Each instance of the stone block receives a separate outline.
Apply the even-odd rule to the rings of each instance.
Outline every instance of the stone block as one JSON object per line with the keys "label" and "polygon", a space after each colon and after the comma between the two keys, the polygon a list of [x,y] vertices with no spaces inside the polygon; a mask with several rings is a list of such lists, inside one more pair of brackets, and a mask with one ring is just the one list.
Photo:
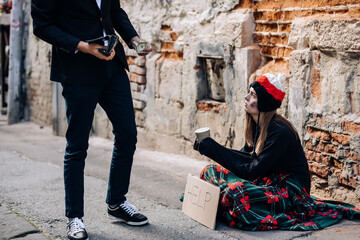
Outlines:
{"label": "stone block", "polygon": [[129,73],[130,78],[129,76],[131,82],[137,83],[140,84],[146,84],[146,77],[144,76],[138,75],[134,73]]}
{"label": "stone block", "polygon": [[135,59],[134,63],[138,66],[141,67],[145,67],[146,63],[146,58],[141,56],[140,56],[136,58]]}
{"label": "stone block", "polygon": [[227,13],[223,13],[219,14],[215,20],[215,29],[214,34],[218,41],[220,41],[226,44],[234,46],[238,48],[244,47],[253,43],[253,39],[252,35],[255,27],[252,11],[246,10],[238,10],[240,11],[235,11]]}
{"label": "stone block", "polygon": [[165,60],[159,69],[158,77],[159,76],[157,88],[156,90],[159,96],[167,100],[171,100],[170,99],[174,101],[181,100],[182,73],[182,68],[183,64],[176,61],[166,60]]}
{"label": "stone block", "polygon": [[140,110],[144,109],[146,105],[147,104],[143,101],[141,101],[133,99],[133,105],[135,109]]}
{"label": "stone block", "polygon": [[146,95],[141,92],[132,92],[132,98],[135,100],[143,101],[146,102]]}
{"label": "stone block", "polygon": [[132,74],[133,73],[144,76],[145,74],[146,76],[146,68],[144,67],[140,67],[136,65],[129,65],[129,70]]}
{"label": "stone block", "polygon": [[139,87],[138,83],[134,82],[130,82],[131,91],[134,92],[138,92],[139,90],[138,89],[138,85]]}
{"label": "stone block", "polygon": [[324,50],[329,50],[342,52],[347,51],[360,51],[360,43],[359,39],[360,33],[360,28],[358,27],[360,23],[360,19],[352,18],[354,19],[336,19],[328,17],[319,17],[320,18],[314,19],[313,17],[309,18],[298,18],[293,20],[291,28],[292,30],[289,36],[289,45],[296,49],[313,48]]}

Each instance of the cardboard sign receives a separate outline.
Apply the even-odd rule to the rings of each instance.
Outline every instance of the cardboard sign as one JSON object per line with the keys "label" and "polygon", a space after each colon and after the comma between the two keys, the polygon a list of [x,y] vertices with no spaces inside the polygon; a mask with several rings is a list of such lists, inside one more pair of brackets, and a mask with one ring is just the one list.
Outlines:
{"label": "cardboard sign", "polygon": [[208,227],[215,230],[216,217],[219,199],[220,193],[220,188],[209,183],[197,177],[189,175],[187,179],[187,182],[184,195],[184,199],[182,207],[182,212],[195,220]]}

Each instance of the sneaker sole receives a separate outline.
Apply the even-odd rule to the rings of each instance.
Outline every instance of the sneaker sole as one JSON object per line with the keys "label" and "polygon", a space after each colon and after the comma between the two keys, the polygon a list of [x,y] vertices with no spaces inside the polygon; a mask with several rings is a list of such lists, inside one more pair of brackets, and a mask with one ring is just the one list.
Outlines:
{"label": "sneaker sole", "polygon": [[115,221],[123,222],[129,225],[134,226],[139,226],[146,225],[148,222],[148,220],[147,220],[140,222],[125,221],[124,219],[118,218],[113,216],[109,214],[108,213],[108,218],[112,220],[117,220]]}

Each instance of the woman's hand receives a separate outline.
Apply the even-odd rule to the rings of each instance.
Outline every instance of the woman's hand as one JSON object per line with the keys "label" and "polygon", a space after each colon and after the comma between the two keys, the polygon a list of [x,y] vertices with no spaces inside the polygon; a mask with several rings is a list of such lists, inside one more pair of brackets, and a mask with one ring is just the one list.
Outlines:
{"label": "woman's hand", "polygon": [[77,47],[77,50],[82,52],[90,54],[100,59],[105,60],[107,61],[112,60],[115,55],[115,51],[113,50],[112,50],[110,55],[108,56],[106,56],[100,52],[99,53],[99,49],[106,49],[106,47],[98,44],[93,43],[89,43],[82,41],[80,41]]}

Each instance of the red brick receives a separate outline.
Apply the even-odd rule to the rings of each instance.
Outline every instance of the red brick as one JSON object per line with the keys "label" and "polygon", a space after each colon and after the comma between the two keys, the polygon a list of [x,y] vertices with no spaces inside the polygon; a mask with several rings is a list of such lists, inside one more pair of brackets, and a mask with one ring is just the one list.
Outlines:
{"label": "red brick", "polygon": [[276,47],[262,46],[261,49],[262,54],[270,56],[276,56],[276,52],[277,48]]}
{"label": "red brick", "polygon": [[281,8],[287,8],[298,7],[302,7],[302,1],[296,0],[284,0],[279,2],[282,2],[282,4]]}
{"label": "red brick", "polygon": [[321,164],[329,166],[331,162],[331,157],[329,156],[323,155],[323,154],[312,151],[306,151],[305,154],[306,158],[310,161],[316,162]]}
{"label": "red brick", "polygon": [[293,51],[293,49],[287,48],[285,48],[284,55],[284,57],[289,57],[291,52]]}
{"label": "red brick", "polygon": [[317,98],[317,101],[320,105],[321,103],[321,81],[320,70],[316,68],[312,68],[311,71],[311,92],[314,98]]}
{"label": "red brick", "polygon": [[278,58],[282,58],[284,55],[284,47],[278,47],[277,52],[277,53],[276,57]]}
{"label": "red brick", "polygon": [[253,1],[249,0],[241,0],[243,1],[239,1],[239,2],[236,6],[235,4],[234,10],[240,9],[249,8],[253,7]]}
{"label": "red brick", "polygon": [[162,25],[161,28],[162,31],[172,31],[172,28],[170,26],[166,25]]}
{"label": "red brick", "polygon": [[313,9],[312,11],[312,15],[325,14],[327,13],[326,10],[317,10]]}
{"label": "red brick", "polygon": [[280,9],[282,7],[282,3],[281,2],[269,1],[261,1],[256,3],[254,8],[257,9]]}
{"label": "red brick", "polygon": [[285,35],[286,36],[283,36],[281,37],[282,41],[280,42],[284,45],[287,45],[288,43],[288,39],[289,37]]}
{"label": "red brick", "polygon": [[352,160],[360,162],[360,157],[358,153],[353,151],[346,151],[347,157],[352,159]]}
{"label": "red brick", "polygon": [[344,9],[335,9],[333,10],[335,14],[344,14],[350,11],[348,10],[350,9],[346,8]]}
{"label": "red brick", "polygon": [[260,23],[256,23],[255,31],[258,32],[263,32],[264,30],[264,25]]}
{"label": "red brick", "polygon": [[328,141],[331,139],[331,136],[329,132],[318,129],[312,127],[308,127],[308,133],[312,135],[314,137],[321,140]]}
{"label": "red brick", "polygon": [[282,41],[281,36],[276,36],[278,35],[274,36],[270,36],[270,43],[273,44],[281,44]]}
{"label": "red brick", "polygon": [[179,38],[178,37],[176,33],[175,32],[171,32],[170,35],[172,40],[175,41]]}
{"label": "red brick", "polygon": [[331,133],[331,135],[332,141],[333,141],[339,144],[344,145],[349,145],[351,136],[349,135],[335,133]]}
{"label": "red brick", "polygon": [[327,166],[322,166],[319,164],[315,162],[311,163],[310,161],[309,163],[309,170],[310,172],[320,176],[324,178],[326,178],[329,176],[330,170],[329,172],[329,167]]}
{"label": "red brick", "polygon": [[183,53],[181,52],[163,52],[162,54],[162,58],[169,59],[169,60],[182,61],[183,59]]}
{"label": "red brick", "polygon": [[320,66],[320,52],[319,50],[316,50],[312,51],[312,60],[314,67],[319,68]]}
{"label": "red brick", "polygon": [[285,11],[284,14],[284,21],[286,21],[293,20],[295,17],[295,11]]}
{"label": "red brick", "polygon": [[274,21],[283,20],[284,16],[284,12],[282,11],[269,11],[268,14],[267,20],[272,21]]}
{"label": "red brick", "polygon": [[342,170],[343,168],[343,163],[338,160],[339,159],[334,159],[333,161],[334,167],[335,167]]}
{"label": "red brick", "polygon": [[269,37],[267,35],[259,34],[254,34],[254,42],[257,43],[267,44],[269,40],[268,41]]}
{"label": "red brick", "polygon": [[279,24],[279,32],[290,32],[291,30],[291,24]]}
{"label": "red brick", "polygon": [[312,15],[312,11],[311,9],[309,10],[298,10],[295,12],[295,16],[298,17],[308,17]]}
{"label": "red brick", "polygon": [[265,11],[256,11],[255,13],[254,11],[254,16],[255,20],[268,20],[267,15],[268,15],[267,13],[269,12]]}
{"label": "red brick", "polygon": [[343,122],[342,120],[342,127],[343,131],[348,132],[354,134],[356,134],[360,132],[360,124],[357,123],[344,120]]}
{"label": "red brick", "polygon": [[172,42],[162,42],[161,49],[161,51],[174,51],[174,43]]}
{"label": "red brick", "polygon": [[129,57],[128,55],[127,60],[128,64],[131,65],[135,65],[135,57]]}
{"label": "red brick", "polygon": [[353,167],[354,175],[356,176],[360,176],[360,165],[358,164],[354,164]]}
{"label": "red brick", "polygon": [[264,24],[263,27],[263,31],[266,32],[278,32],[278,25],[275,23],[267,23],[269,24]]}
{"label": "red brick", "polygon": [[358,184],[357,181],[358,183],[358,178],[356,177],[351,177],[347,179],[343,178],[341,178],[339,179],[339,183],[350,187],[355,188],[353,189],[357,188]]}
{"label": "red brick", "polygon": [[360,18],[360,7],[352,7],[354,8],[350,8],[348,14],[350,17],[355,18]]}
{"label": "red brick", "polygon": [[303,7],[304,8],[320,7],[324,7],[329,5],[328,0],[315,0],[317,1],[311,0],[304,0]]}
{"label": "red brick", "polygon": [[315,151],[320,152],[331,154],[336,154],[337,152],[338,147],[330,143],[318,142],[316,146],[312,145],[311,140],[308,140],[306,143],[306,147],[307,149]]}
{"label": "red brick", "polygon": [[146,84],[146,77],[144,76],[139,75],[132,73],[128,74],[130,75],[130,80],[131,82],[135,82],[141,84]]}
{"label": "red brick", "polygon": [[200,102],[196,102],[197,109],[200,111],[212,111],[216,113],[219,113],[221,111],[226,111],[227,109],[226,104],[224,103],[218,103],[206,102],[198,101]]}
{"label": "red brick", "polygon": [[329,5],[332,6],[338,6],[343,5],[352,4],[352,0],[329,0]]}

